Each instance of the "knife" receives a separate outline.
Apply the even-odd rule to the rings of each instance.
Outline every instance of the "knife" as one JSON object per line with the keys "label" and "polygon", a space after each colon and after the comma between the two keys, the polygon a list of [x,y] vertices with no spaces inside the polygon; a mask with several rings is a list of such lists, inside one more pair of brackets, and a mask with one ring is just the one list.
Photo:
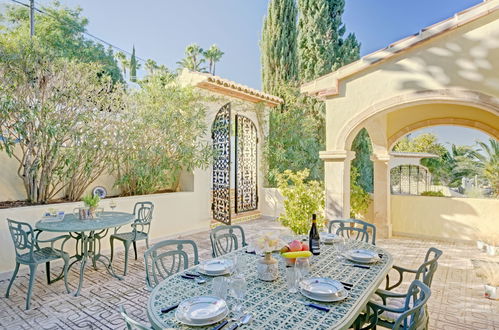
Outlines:
{"label": "knife", "polygon": [[229,321],[227,320],[226,320],[220,324],[212,329],[213,330],[218,330],[222,329],[225,325],[227,325]]}
{"label": "knife", "polygon": [[178,304],[174,304],[176,305],[172,305],[168,307],[161,309],[161,313],[166,313],[177,308],[180,305]]}
{"label": "knife", "polygon": [[364,269],[370,269],[370,267],[368,266],[354,264],[351,266]]}
{"label": "knife", "polygon": [[303,301],[299,300],[296,301],[298,302],[309,307],[315,308],[323,311],[328,312],[330,311],[330,308],[316,304]]}

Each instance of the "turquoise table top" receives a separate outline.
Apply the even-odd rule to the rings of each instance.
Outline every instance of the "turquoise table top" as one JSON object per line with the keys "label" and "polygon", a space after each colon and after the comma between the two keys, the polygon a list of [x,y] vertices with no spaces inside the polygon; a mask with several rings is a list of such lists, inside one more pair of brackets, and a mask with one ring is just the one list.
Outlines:
{"label": "turquoise table top", "polygon": [[86,232],[99,230],[121,226],[130,223],[134,220],[134,215],[130,213],[120,212],[104,212],[99,215],[99,217],[94,219],[81,220],[73,214],[65,214],[63,221],[53,222],[44,222],[44,220],[40,220],[35,224],[36,228],[43,231],[56,232]]}
{"label": "turquoise table top", "polygon": [[[257,278],[256,263],[261,257],[245,253],[246,247],[216,259],[230,258],[232,254],[236,254],[243,259],[246,266],[244,271],[247,282],[247,291],[244,303],[244,310],[253,313],[253,318],[251,323],[240,328],[248,329],[347,329],[354,321],[391,268],[393,263],[392,255],[382,249],[364,242],[348,241],[349,248],[354,249],[361,248],[375,251],[384,255],[377,263],[369,265],[370,269],[365,269],[353,267],[351,262],[345,260],[339,261],[335,259],[336,251],[332,245],[321,245],[321,255],[311,257],[311,276],[328,277],[353,284],[353,287],[344,301],[329,303],[318,303],[330,308],[330,312],[325,312],[296,303],[297,299],[314,302],[298,293],[294,294],[288,293],[286,285],[284,263],[279,260],[280,278],[273,282],[264,282]],[[157,285],[151,293],[148,303],[148,316],[154,329],[177,328],[188,328],[175,320],[175,311],[164,313],[160,312],[162,308],[176,304],[188,298],[211,294],[212,278],[205,275],[207,283],[199,285],[195,281],[184,279],[180,276],[183,272],[165,279]],[[216,325],[211,325],[205,329],[211,329]],[[195,267],[188,270],[192,272]]]}

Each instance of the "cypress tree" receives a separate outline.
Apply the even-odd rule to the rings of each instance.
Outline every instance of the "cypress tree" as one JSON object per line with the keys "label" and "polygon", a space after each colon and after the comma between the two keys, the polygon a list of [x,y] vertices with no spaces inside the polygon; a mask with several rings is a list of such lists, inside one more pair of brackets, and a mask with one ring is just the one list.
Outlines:
{"label": "cypress tree", "polygon": [[344,11],[345,0],[298,0],[298,5],[300,13],[298,24],[298,44],[299,76],[302,81],[306,81],[311,80],[328,73],[354,60],[358,59],[359,53],[360,45],[353,34],[348,35],[347,39],[343,39],[346,30],[341,18]]}
{"label": "cypress tree", "polygon": [[276,95],[281,95],[280,88],[285,83],[296,81],[298,76],[296,46],[297,31],[296,27],[297,19],[297,10],[295,0],[271,0],[268,7],[267,14],[264,20],[260,45],[261,51],[262,77],[263,91]]}
{"label": "cypress tree", "polygon": [[133,45],[132,57],[131,55],[130,66],[130,79],[132,82],[136,82],[137,78],[137,63],[135,55],[135,49]]}

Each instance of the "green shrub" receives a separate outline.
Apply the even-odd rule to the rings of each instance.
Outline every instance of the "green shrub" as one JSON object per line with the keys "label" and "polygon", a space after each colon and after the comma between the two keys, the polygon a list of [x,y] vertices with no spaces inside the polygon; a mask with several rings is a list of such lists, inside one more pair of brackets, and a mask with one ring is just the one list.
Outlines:
{"label": "green shrub", "polygon": [[94,195],[90,194],[88,195],[83,197],[82,200],[86,206],[91,207],[97,207],[100,201],[100,197],[98,195]]}
{"label": "green shrub", "polygon": [[317,214],[317,224],[319,229],[325,226],[324,208],[325,200],[324,188],[321,182],[315,181],[306,181],[310,173],[307,168],[302,171],[295,172],[287,170],[277,175],[277,184],[279,191],[284,196],[284,213],[281,213],[278,219],[284,226],[288,227],[296,234],[306,234],[310,231],[312,214]]}
{"label": "green shrub", "polygon": [[359,175],[357,168],[352,166],[350,176],[350,191],[351,189],[350,204],[351,208],[350,215],[351,218],[359,218],[359,216],[365,214],[371,202],[371,197],[367,191],[366,191],[357,183]]}
{"label": "green shrub", "polygon": [[441,192],[443,191],[425,191],[421,193],[421,196],[428,196],[441,197],[445,197],[445,195]]}

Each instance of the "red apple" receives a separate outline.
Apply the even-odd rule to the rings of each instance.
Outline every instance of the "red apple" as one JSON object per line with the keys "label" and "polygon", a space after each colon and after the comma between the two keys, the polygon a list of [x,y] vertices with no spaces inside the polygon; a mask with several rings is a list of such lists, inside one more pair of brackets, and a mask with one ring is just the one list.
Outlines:
{"label": "red apple", "polygon": [[309,247],[308,244],[304,243],[302,243],[302,251],[309,251]]}
{"label": "red apple", "polygon": [[302,243],[296,239],[288,244],[288,246],[291,252],[303,251],[302,250]]}

